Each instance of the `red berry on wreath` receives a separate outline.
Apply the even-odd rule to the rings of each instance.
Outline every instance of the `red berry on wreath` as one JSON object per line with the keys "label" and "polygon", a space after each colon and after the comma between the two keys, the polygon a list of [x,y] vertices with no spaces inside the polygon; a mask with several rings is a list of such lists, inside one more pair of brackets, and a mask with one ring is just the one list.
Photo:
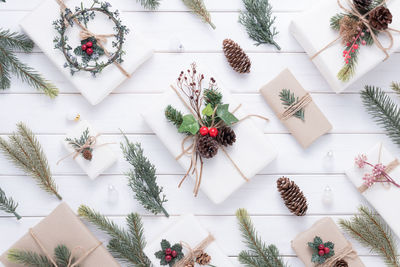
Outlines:
{"label": "red berry on wreath", "polygon": [[171,254],[173,258],[177,257],[177,253],[174,249],[174,252],[173,250]]}
{"label": "red berry on wreath", "polygon": [[209,135],[212,137],[216,137],[218,134],[218,130],[215,128],[211,128],[209,131]]}
{"label": "red berry on wreath", "polygon": [[323,256],[325,254],[324,250],[319,250],[318,254],[320,255],[318,256]]}
{"label": "red berry on wreath", "polygon": [[209,132],[209,131],[208,127],[204,126],[202,127],[201,127],[199,131],[202,136],[204,136],[208,134]]}
{"label": "red berry on wreath", "polygon": [[92,55],[93,53],[93,49],[92,48],[88,48],[87,47],[86,52],[88,55]]}
{"label": "red berry on wreath", "polygon": [[172,252],[171,248],[167,248],[165,251],[166,256],[167,255],[170,255]]}
{"label": "red berry on wreath", "polygon": [[165,257],[165,261],[168,262],[169,262],[173,259],[172,258],[170,255],[166,255]]}
{"label": "red berry on wreath", "polygon": [[89,42],[86,43],[86,46],[90,48],[91,47],[93,46],[93,43],[89,41]]}
{"label": "red berry on wreath", "polygon": [[84,52],[87,48],[87,47],[85,44],[81,46],[81,47]]}
{"label": "red berry on wreath", "polygon": [[321,244],[318,246],[318,250],[322,250],[326,247],[322,244]]}
{"label": "red berry on wreath", "polygon": [[330,248],[326,247],[324,249],[324,253],[327,254],[330,252]]}

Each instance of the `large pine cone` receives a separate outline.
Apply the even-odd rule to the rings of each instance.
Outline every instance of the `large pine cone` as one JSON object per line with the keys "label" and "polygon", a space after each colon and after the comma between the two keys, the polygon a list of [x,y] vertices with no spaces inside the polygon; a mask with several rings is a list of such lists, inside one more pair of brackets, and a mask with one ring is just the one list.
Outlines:
{"label": "large pine cone", "polygon": [[355,6],[361,14],[365,14],[366,13],[370,10],[370,5],[371,7],[372,0],[353,0],[353,2]]}
{"label": "large pine cone", "polygon": [[84,159],[91,161],[93,156],[92,153],[93,152],[89,149],[85,149],[84,151],[83,149],[82,155]]}
{"label": "large pine cone", "polygon": [[230,65],[236,72],[241,73],[249,73],[250,71],[251,66],[251,62],[249,58],[242,48],[235,42],[233,40],[229,39],[225,39],[223,42],[223,50],[226,57]]}
{"label": "large pine cone", "polygon": [[202,157],[206,158],[210,158],[214,157],[217,153],[218,151],[219,145],[216,139],[208,135],[199,137],[197,143],[197,150]]}
{"label": "large pine cone", "polygon": [[305,197],[302,192],[296,184],[288,178],[286,177],[282,177],[277,180],[277,186],[278,190],[281,194],[282,199],[283,199],[285,204],[290,211],[294,214],[298,216],[302,216],[305,215],[308,208],[307,201]]}
{"label": "large pine cone", "polygon": [[198,256],[196,258],[196,262],[201,265],[208,265],[210,263],[211,259],[211,258],[208,254],[203,252],[204,253],[202,253]]}
{"label": "large pine cone", "polygon": [[225,126],[221,128],[220,128],[217,136],[217,140],[219,143],[220,144],[224,146],[232,145],[236,140],[236,135],[232,128]]}
{"label": "large pine cone", "polygon": [[336,261],[334,265],[332,266],[335,267],[348,267],[348,264],[345,260],[341,259],[337,261]]}
{"label": "large pine cone", "polygon": [[389,9],[384,6],[379,6],[371,11],[369,15],[369,22],[371,27],[375,29],[380,31],[388,29],[388,25],[392,23],[392,19],[393,17]]}

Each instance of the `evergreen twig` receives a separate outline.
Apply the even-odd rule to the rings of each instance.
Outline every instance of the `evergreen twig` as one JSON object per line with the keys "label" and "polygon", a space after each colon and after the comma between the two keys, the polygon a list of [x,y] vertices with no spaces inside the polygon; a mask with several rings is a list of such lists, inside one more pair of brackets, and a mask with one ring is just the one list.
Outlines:
{"label": "evergreen twig", "polygon": [[241,12],[239,18],[239,23],[245,26],[247,32],[250,38],[256,41],[256,45],[266,44],[270,44],[275,46],[279,51],[281,48],[274,40],[275,36],[279,33],[274,25],[276,18],[272,16],[272,7],[268,0],[243,0],[246,10]]}
{"label": "evergreen twig", "polygon": [[396,94],[400,96],[400,83],[394,82],[392,82],[391,87],[391,88]]}
{"label": "evergreen twig", "polygon": [[156,181],[156,168],[144,155],[140,143],[132,144],[124,134],[125,144],[121,143],[121,147],[126,161],[132,165],[133,169],[126,173],[129,181],[129,186],[135,194],[135,199],[147,210],[156,215],[163,212],[166,217],[170,216],[163,206],[163,203],[167,202],[166,196],[163,193],[163,188],[159,186]]}
{"label": "evergreen twig", "polygon": [[209,103],[213,109],[219,105],[223,104],[222,103],[222,99],[223,97],[221,92],[214,88],[210,88],[212,89],[205,89],[203,94],[204,96],[204,100],[206,107]]}
{"label": "evergreen twig", "polygon": [[375,211],[371,210],[364,206],[359,207],[360,214],[356,215],[349,220],[340,220],[339,223],[343,230],[347,232],[362,244],[369,248],[372,252],[376,253],[382,257],[387,265],[387,266],[398,267],[400,266],[396,243],[394,239],[394,236],[391,230],[386,224],[382,218],[377,215]]}
{"label": "evergreen twig", "polygon": [[4,212],[12,214],[19,220],[21,219],[21,216],[16,212],[17,206],[18,208],[18,203],[14,201],[10,196],[8,199],[4,191],[0,188],[0,210],[4,211]]}
{"label": "evergreen twig", "polygon": [[170,105],[169,104],[165,110],[165,116],[167,119],[169,121],[175,125],[175,126],[179,128],[183,121],[183,114]]}
{"label": "evergreen twig", "polygon": [[[284,106],[288,107],[295,103],[299,102],[299,98],[295,96],[294,92],[293,94],[289,89],[283,89],[279,94],[280,99],[282,102]],[[302,108],[293,115],[303,121],[305,121],[304,114],[304,108]]]}
{"label": "evergreen twig", "polygon": [[216,27],[211,20],[211,16],[206,7],[203,0],[182,0],[185,5],[194,13],[198,15],[203,21],[207,23],[208,23],[215,31]]}
{"label": "evergreen twig", "polygon": [[160,3],[160,0],[136,0],[136,2],[138,2],[145,8],[151,10],[155,10],[159,7]]}
{"label": "evergreen twig", "polygon": [[48,193],[56,195],[58,199],[62,200],[62,197],[58,193],[56,184],[52,177],[49,165],[46,156],[43,151],[40,144],[30,129],[29,129],[22,123],[17,123],[17,132],[15,132],[10,136],[8,142],[0,137],[0,149],[9,159],[12,162],[19,168],[35,179],[40,187]]}
{"label": "evergreen twig", "polygon": [[107,246],[113,256],[127,263],[131,264],[135,267],[150,267],[151,263],[143,251],[144,247],[147,245],[144,237],[143,226],[140,216],[134,213],[129,214],[127,218],[128,231],[122,229],[113,222],[104,216],[86,206],[81,205],[78,210],[78,214],[101,230],[107,233],[112,238]]}
{"label": "evergreen twig", "polygon": [[239,261],[246,266],[251,267],[259,267],[263,266],[274,267],[282,267],[287,266],[283,261],[282,257],[279,256],[279,251],[275,245],[268,245],[263,242],[259,236],[247,212],[247,210],[243,209],[239,209],[236,213],[236,217],[237,217],[244,242],[248,249],[248,251],[244,251],[240,252],[239,257]]}
{"label": "evergreen twig", "polygon": [[377,87],[371,86],[365,86],[365,89],[361,93],[361,97],[364,105],[368,112],[372,117],[377,124],[381,126],[385,129],[386,133],[392,140],[395,144],[400,145],[400,110],[396,103],[392,101],[392,100],[384,91]]}

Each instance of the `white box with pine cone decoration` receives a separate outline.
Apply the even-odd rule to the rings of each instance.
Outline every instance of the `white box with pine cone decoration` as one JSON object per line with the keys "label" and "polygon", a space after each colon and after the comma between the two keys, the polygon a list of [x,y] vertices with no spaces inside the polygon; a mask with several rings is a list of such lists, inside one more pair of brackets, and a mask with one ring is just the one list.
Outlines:
{"label": "white box with pine cone decoration", "polygon": [[[277,152],[275,148],[264,133],[255,125],[252,118],[248,118],[231,127],[236,137],[236,142],[230,144],[220,145],[216,152],[212,146],[206,151],[213,155],[207,155],[203,159],[203,169],[198,162],[196,171],[192,170],[187,174],[194,179],[196,185],[201,182],[200,188],[208,197],[213,202],[217,204],[221,203],[269,164],[272,161],[276,158]],[[192,156],[182,152],[190,146],[190,140],[186,141],[187,135],[178,132],[177,127],[167,120],[165,114],[166,106],[171,105],[184,114],[189,114],[190,112],[187,105],[183,104],[182,100],[172,88],[178,85],[173,81],[170,86],[166,84],[166,91],[143,115],[146,122],[157,135],[173,156],[183,168],[185,174],[192,166]],[[239,120],[250,116],[241,105],[223,86],[217,79],[218,91],[223,95],[222,102],[229,105],[229,111],[233,113]],[[206,88],[212,76],[207,76],[207,72],[197,69],[198,74],[204,73],[204,88]],[[226,136],[231,137],[229,132],[221,131],[217,133],[225,132]],[[205,143],[201,142],[202,145],[201,150],[205,149]],[[211,134],[210,128],[210,135],[203,136],[206,140]],[[210,145],[215,142],[209,138]],[[228,139],[225,143],[230,143]],[[200,178],[196,175],[200,173]],[[205,158],[210,156],[213,158]]]}
{"label": "white box with pine cone decoration", "polygon": [[[98,104],[115,89],[126,80],[145,62],[153,55],[153,50],[151,45],[142,35],[128,17],[125,17],[123,13],[119,12],[118,17],[122,26],[126,27],[130,32],[124,34],[122,48],[124,54],[122,54],[122,62],[111,63],[94,76],[91,72],[82,70],[71,75],[71,69],[68,64],[63,52],[55,48],[55,44],[54,39],[60,36],[53,23],[61,18],[60,13],[61,7],[59,3],[64,3],[74,15],[76,7],[80,8],[82,0],[45,0],[34,11],[29,14],[20,22],[20,26],[35,43],[64,75],[67,80],[72,83],[87,100],[93,105]],[[113,58],[118,50],[112,44],[119,41],[112,35],[119,34],[114,28],[116,24],[104,14],[96,11],[94,19],[90,20],[87,24],[87,29],[102,40],[101,44],[111,56],[107,57],[103,51],[98,63],[108,62],[109,58]],[[74,21],[74,26],[67,28],[65,35],[68,39],[66,44],[72,47],[70,51],[64,51],[69,53],[81,63],[83,58],[94,56],[98,50],[95,42],[91,42],[90,48],[87,43],[82,43],[81,38],[85,38],[89,35],[83,33],[78,25]],[[112,12],[122,10],[112,4],[112,6],[106,8]],[[90,8],[93,1],[83,1],[84,8]],[[85,44],[85,49],[82,53],[74,49],[83,48]],[[95,66],[97,62],[90,61],[90,65]],[[106,3],[105,0],[100,2]]]}
{"label": "white box with pine cone decoration", "polygon": [[189,266],[218,266],[229,267],[233,265],[226,254],[221,249],[212,233],[208,232],[193,215],[187,214],[175,219],[175,221],[156,238],[145,247],[144,252],[154,266],[178,266],[182,267]]}
{"label": "white box with pine cone decoration", "polygon": [[91,179],[95,179],[113,165],[117,160],[117,156],[109,146],[114,144],[108,143],[86,120],[81,120],[74,127],[65,137],[62,142],[68,153],[56,164],[63,164],[63,160],[69,160],[73,159]]}
{"label": "white box with pine cone decoration", "polygon": [[[290,31],[301,45],[332,89],[337,93],[344,90],[367,73],[372,70],[386,58],[385,53],[378,47],[377,43],[371,44],[372,39],[370,38],[365,25],[357,26],[363,33],[357,32],[345,31],[347,25],[352,25],[349,29],[354,29],[354,24],[344,21],[336,20],[337,29],[331,28],[331,18],[338,14],[347,12],[339,6],[337,0],[325,0],[323,1],[316,1],[305,11],[291,22]],[[379,27],[389,26],[387,30],[391,35],[393,39],[393,46],[386,51],[389,56],[400,48],[400,33],[395,30],[400,30],[400,6],[396,0],[387,0],[386,5],[392,16],[392,23],[384,25],[377,26],[376,20],[369,24]],[[375,3],[378,1],[362,0],[339,0],[339,2],[345,9],[350,10],[349,2],[358,5],[357,12],[363,4]],[[354,66],[354,75],[347,76],[347,80],[340,80],[338,77],[339,71],[346,66]],[[385,31],[377,34],[377,38],[384,48],[390,46],[390,39]],[[390,21],[389,19],[382,19],[387,15],[386,13],[377,19],[384,24]],[[343,38],[339,38],[339,27],[342,27]],[[350,65],[346,63],[346,56],[351,56],[350,61]],[[357,58],[357,64],[351,64],[353,58]],[[346,71],[339,76],[346,77],[345,73],[351,73]],[[343,53],[350,50],[351,54],[346,55]],[[352,52],[355,43],[357,48]],[[369,10],[374,6],[368,6]],[[356,38],[355,42],[352,37]],[[358,56],[354,57],[357,52]]]}

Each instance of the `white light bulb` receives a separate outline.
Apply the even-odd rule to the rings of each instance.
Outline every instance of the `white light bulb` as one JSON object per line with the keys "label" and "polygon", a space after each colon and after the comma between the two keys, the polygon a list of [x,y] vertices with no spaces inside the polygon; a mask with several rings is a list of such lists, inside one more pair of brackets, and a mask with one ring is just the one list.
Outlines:
{"label": "white light bulb", "polygon": [[328,205],[332,205],[334,196],[333,197],[333,192],[331,188],[332,187],[326,186],[323,193],[322,200],[323,204]]}
{"label": "white light bulb", "polygon": [[108,202],[111,202],[109,203],[116,204],[114,203],[118,202],[119,196],[119,194],[114,185],[110,184],[108,186]]}

